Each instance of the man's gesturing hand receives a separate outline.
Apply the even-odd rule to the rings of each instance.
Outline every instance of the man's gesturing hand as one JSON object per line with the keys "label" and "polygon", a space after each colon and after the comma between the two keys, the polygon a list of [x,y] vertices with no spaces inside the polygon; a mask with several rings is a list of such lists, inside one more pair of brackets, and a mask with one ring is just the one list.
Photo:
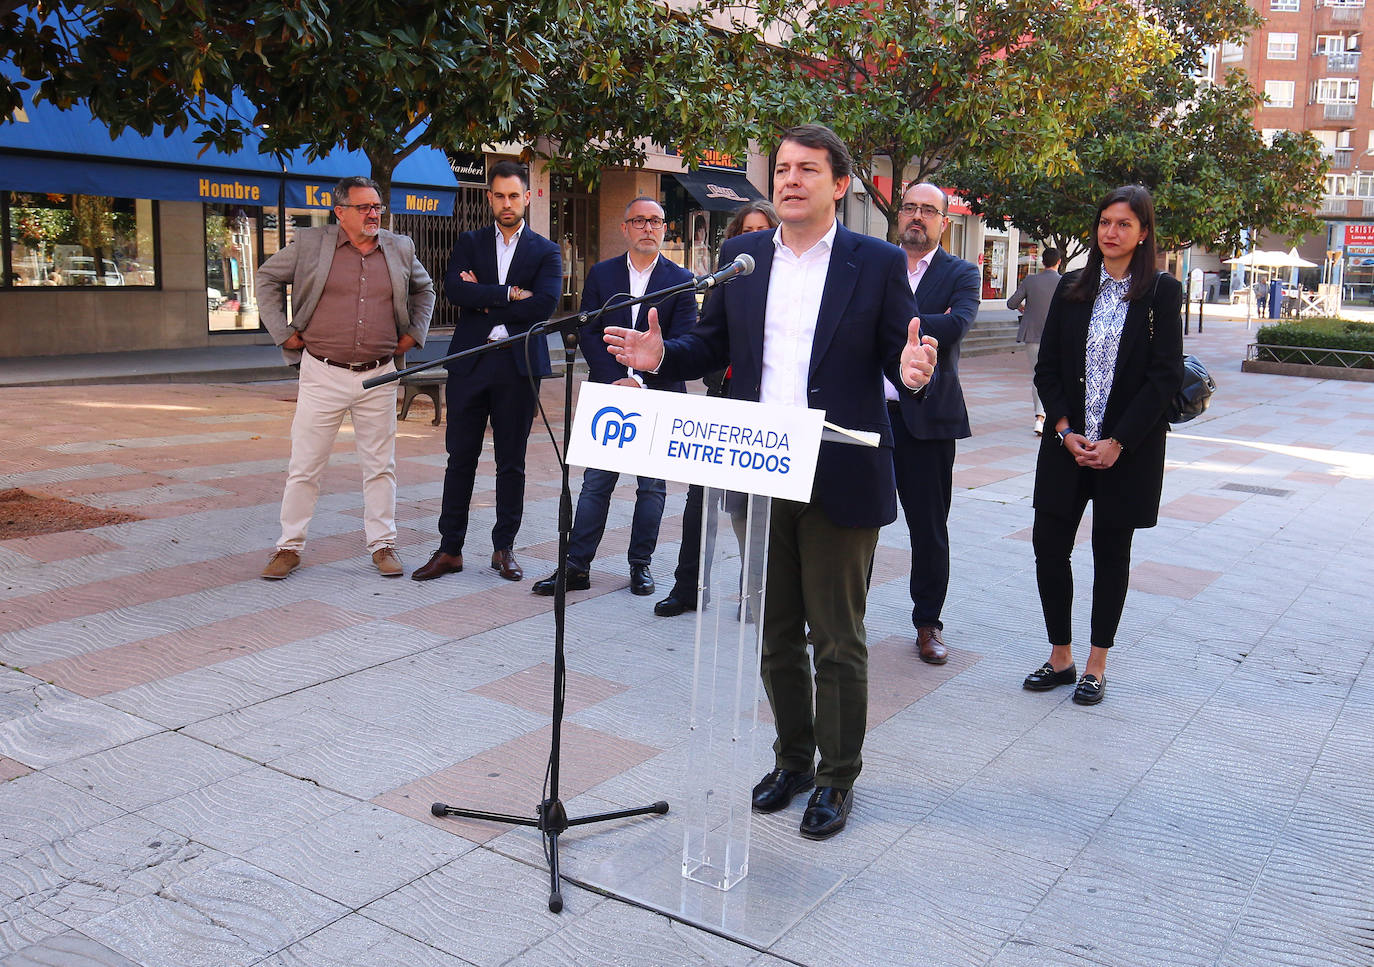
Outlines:
{"label": "man's gesturing hand", "polygon": [[640,331],[618,327],[607,327],[603,337],[609,351],[619,364],[639,371],[654,372],[660,367],[664,356],[664,345],[656,308],[651,308],[647,315],[648,331]]}
{"label": "man's gesturing hand", "polygon": [[918,390],[925,386],[930,380],[936,365],[938,342],[933,336],[920,336],[920,317],[913,317],[909,324],[907,343],[902,352],[900,363],[900,374],[903,382],[909,389]]}

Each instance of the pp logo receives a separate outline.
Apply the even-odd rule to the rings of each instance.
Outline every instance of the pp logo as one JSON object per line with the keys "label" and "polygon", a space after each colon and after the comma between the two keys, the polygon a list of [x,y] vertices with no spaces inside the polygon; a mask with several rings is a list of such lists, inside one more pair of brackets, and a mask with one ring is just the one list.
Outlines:
{"label": "pp logo", "polygon": [[[637,426],[631,421],[642,415],[636,412],[627,414],[613,406],[606,406],[599,410],[592,419],[591,428],[592,437],[604,446],[608,446],[614,441],[618,448],[622,448],[636,437]],[[600,423],[601,429],[597,431]]]}

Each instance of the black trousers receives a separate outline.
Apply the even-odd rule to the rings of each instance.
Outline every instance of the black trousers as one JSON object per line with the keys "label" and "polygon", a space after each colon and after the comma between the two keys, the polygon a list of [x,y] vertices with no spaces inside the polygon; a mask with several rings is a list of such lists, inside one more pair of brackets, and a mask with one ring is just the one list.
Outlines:
{"label": "black trousers", "polygon": [[441,551],[450,554],[460,554],[465,541],[475,477],[487,424],[491,424],[496,468],[495,482],[496,520],[492,533],[493,550],[512,549],[520,525],[523,511],[526,448],[537,401],[527,378],[516,367],[513,347],[480,356],[471,372],[460,377],[450,374],[446,389],[449,412],[446,435],[448,453],[439,526]]}
{"label": "black trousers", "polygon": [[[1093,470],[1080,470],[1080,484],[1077,490],[1076,511],[1068,518],[1036,510],[1032,533],[1037,582],[1049,642],[1053,647],[1072,644],[1073,579],[1071,561],[1075,537],[1085,507],[1092,494]],[[1090,628],[1090,645],[1104,648],[1112,647],[1122,614],[1129,582],[1130,557],[1134,528],[1117,526],[1095,512],[1092,527],[1093,572],[1094,576]]]}
{"label": "black trousers", "polygon": [[892,405],[889,410],[894,439],[894,462],[898,494],[910,535],[911,551],[910,591],[913,603],[912,619],[915,627],[932,626],[943,629],[941,614],[947,594],[950,570],[949,557],[948,518],[952,499],[952,475],[957,443],[952,439],[925,440],[912,437],[896,406]]}

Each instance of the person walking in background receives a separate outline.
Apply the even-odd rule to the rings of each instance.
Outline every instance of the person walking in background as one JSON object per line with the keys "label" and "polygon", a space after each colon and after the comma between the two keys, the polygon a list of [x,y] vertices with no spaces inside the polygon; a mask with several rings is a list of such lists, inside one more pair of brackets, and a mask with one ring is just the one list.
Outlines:
{"label": "person walking in background", "polygon": [[[1105,693],[1105,664],[1121,618],[1128,586],[1131,545],[1135,529],[1155,526],[1161,497],[1167,429],[1166,408],[1182,384],[1182,285],[1170,275],[1154,271],[1157,258],[1154,205],[1147,188],[1129,184],[1109,192],[1098,204],[1086,268],[1065,276],[1049,307],[1034,379],[1053,432],[1041,438],[1035,479],[1033,539],[1037,581],[1051,652],[1048,662],[1025,678],[1024,688],[1040,692],[1077,681],[1073,701],[1085,705],[1100,703]],[[1088,657],[1083,676],[1077,677],[1072,648],[1072,573],[1070,559],[1079,522],[1088,501],[1094,505],[1092,522],[1093,586]]]}
{"label": "person walking in background", "polygon": [[[660,256],[666,225],[663,208],[652,198],[638,197],[627,206],[621,228],[628,252],[595,264],[588,273],[582,296],[581,311],[588,312],[692,280],[692,273]],[[682,335],[697,322],[695,292],[688,290],[654,302],[609,311],[581,331],[579,341],[592,382],[685,392],[685,383],[619,365],[608,352],[600,334],[608,323],[643,329],[649,309],[656,308],[666,333]],[[566,589],[583,590],[590,588],[590,566],[604,532],[612,494],[620,476],[617,472],[589,467],[584,470],[567,557]],[[655,588],[650,567],[659,532],[666,493],[665,480],[638,476],[628,555],[631,593],[638,595],[651,595]],[[532,592],[539,595],[555,594],[557,573],[533,584]]]}
{"label": "person walking in background", "polygon": [[1057,270],[1060,260],[1059,250],[1047,247],[1042,254],[1043,271],[1025,277],[1007,302],[1008,308],[1015,310],[1024,307],[1018,328],[1017,341],[1024,344],[1031,376],[1031,396],[1034,414],[1033,432],[1038,437],[1042,435],[1045,419],[1044,407],[1034,384],[1034,373],[1047,311],[1062,276]]}
{"label": "person walking in background", "polygon": [[774,166],[774,203],[782,223],[776,232],[745,233],[723,244],[719,261],[727,263],[742,253],[752,256],[758,268],[707,301],[700,325],[665,344],[653,310],[647,332],[611,327],[603,337],[620,363],[674,377],[697,378],[728,363],[732,368],[730,398],[821,409],[836,425],[878,433],[882,445],[871,449],[821,442],[810,503],[775,499],[771,502],[761,673],[776,727],[775,766],[753,789],[752,806],[762,813],[784,809],[797,794],[815,785],[799,826],[802,837],[824,840],[844,829],[853,804],[853,783],[861,771],[868,702],[868,664],[864,622],[870,570],[880,528],[896,518],[896,503],[881,378],[884,372],[909,392],[922,392],[936,366],[936,346],[921,336],[902,251],[884,241],[849,231],[836,219],[836,207],[849,188],[852,163],[846,144],[827,127],[810,123],[783,131]]}
{"label": "person walking in background", "polygon": [[[496,468],[495,483],[496,520],[492,532],[491,568],[507,580],[520,581],[524,575],[512,552],[523,514],[526,447],[537,403],[537,381],[552,372],[546,341],[540,337],[523,346],[516,344],[447,364],[449,374],[446,390],[449,412],[446,439],[448,455],[439,523],[440,547],[411,577],[422,582],[460,571],[476,471],[488,422],[491,427]],[[533,324],[548,319],[557,306],[562,284],[562,261],[558,245],[531,230],[524,219],[530,196],[527,169],[516,162],[501,161],[490,168],[487,195],[495,221],[491,226],[461,234],[453,249],[445,277],[445,294],[461,310],[449,348],[454,353],[528,331]]]}
{"label": "person walking in background", "polygon": [[[698,485],[690,485],[684,508],[681,540],[673,587],[668,596],[654,604],[654,614],[661,617],[672,617],[697,608],[697,592],[699,583],[700,545],[704,495],[704,488]],[[760,199],[742,206],[734,213],[724,232],[724,241],[745,233],[771,230],[778,225],[777,213],[770,202]],[[722,397],[728,394],[728,370],[719,370],[704,377],[708,396]],[[715,290],[709,290],[706,298],[714,298]]]}
{"label": "person walking in background", "polygon": [[948,224],[948,195],[934,184],[916,183],[905,189],[898,215],[899,243],[907,258],[907,278],[920,308],[920,330],[938,340],[938,374],[920,400],[888,383],[884,384],[893,436],[893,453],[897,490],[908,528],[911,551],[910,588],[918,658],[930,664],[943,664],[948,660],[941,617],[950,579],[948,517],[951,506],[956,440],[971,436],[967,410],[958,373],[961,342],[973,324],[979,307],[981,282],[978,266],[945,252],[940,243]]}
{"label": "person walking in background", "polygon": [[[351,418],[358,462],[362,470],[365,536],[373,564],[384,577],[399,577],[404,570],[395,552],[395,475],[396,391],[391,383],[365,390],[361,384],[367,378],[395,370],[394,356],[424,344],[435,300],[434,284],[416,255],[413,240],[380,228],[385,210],[376,181],[358,176],[341,179],[334,191],[336,224],[297,230],[295,240],[258,267],[260,317],[288,363],[300,365],[296,410],[291,429],[291,457],[280,511],[281,535],[261,577],[279,581],[298,568],[324,471],[345,414]],[[287,286],[291,287],[291,319],[287,317]]]}

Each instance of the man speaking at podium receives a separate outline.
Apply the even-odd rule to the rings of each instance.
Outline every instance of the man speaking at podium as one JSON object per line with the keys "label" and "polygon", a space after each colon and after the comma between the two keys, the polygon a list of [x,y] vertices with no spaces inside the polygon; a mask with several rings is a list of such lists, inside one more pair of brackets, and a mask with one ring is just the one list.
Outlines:
{"label": "man speaking at podium", "polygon": [[[851,232],[837,223],[836,206],[850,184],[851,159],[845,143],[823,125],[804,125],[784,131],[776,157],[773,201],[782,222],[778,230],[743,234],[722,245],[721,264],[748,253],[758,268],[708,301],[698,327],[664,343],[656,312],[649,312],[647,333],[609,327],[604,338],[619,363],[672,378],[693,379],[730,364],[732,398],[823,409],[836,425],[880,434],[881,448],[821,443],[811,503],[772,501],[761,672],[777,729],[774,769],[753,789],[753,807],[760,812],[780,811],[799,793],[815,785],[799,829],[804,837],[823,840],[844,828],[853,802],[852,787],[861,769],[867,709],[867,656],[864,619],[869,573],[880,527],[896,519],[896,501],[882,375],[909,393],[920,391],[931,378],[936,360],[935,341],[921,335],[903,251],[884,241]],[[809,626],[814,654],[814,704],[807,635]]]}

